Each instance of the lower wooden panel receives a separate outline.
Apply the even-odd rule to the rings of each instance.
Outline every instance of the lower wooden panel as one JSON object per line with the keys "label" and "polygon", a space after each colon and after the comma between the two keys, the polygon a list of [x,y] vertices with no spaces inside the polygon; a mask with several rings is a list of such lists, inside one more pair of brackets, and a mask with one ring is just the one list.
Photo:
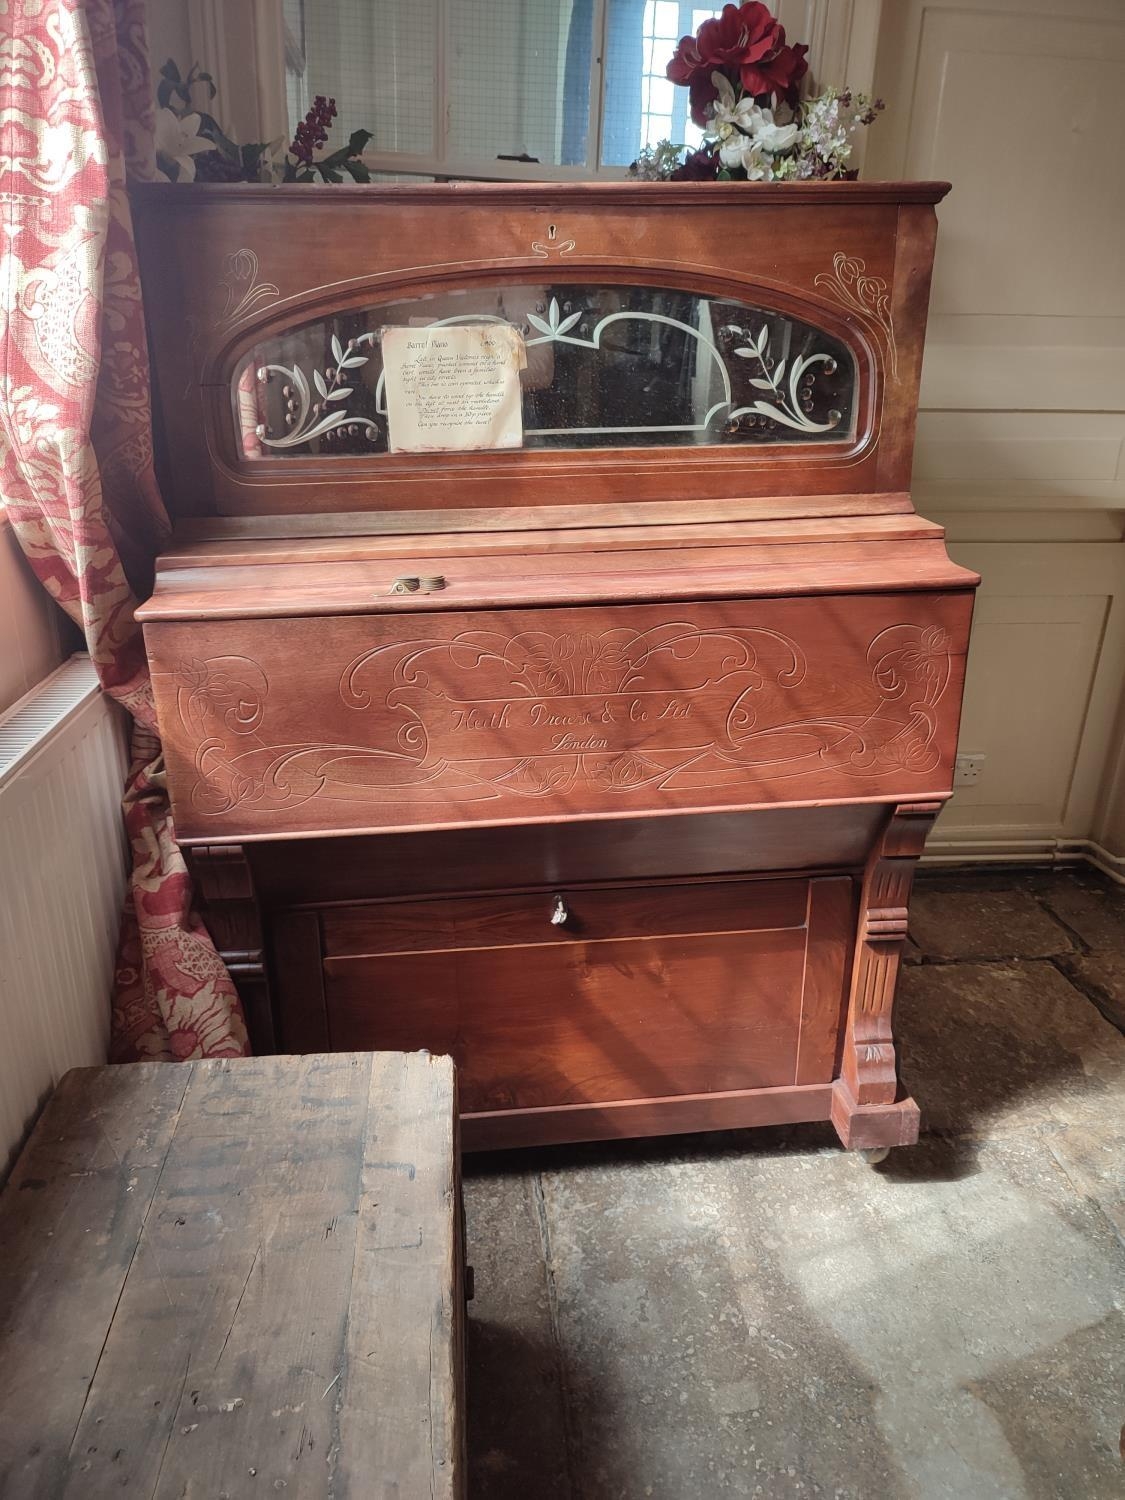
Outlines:
{"label": "lower wooden panel", "polygon": [[422,1048],[455,1056],[465,1115],[548,1110],[685,1096],[713,1096],[831,1081],[835,1066],[854,893],[853,881],[840,877],[815,880],[743,881],[565,892],[567,923],[552,927],[548,900],[541,895],[393,904],[322,913],[323,990],[329,1044],[333,1049]]}
{"label": "lower wooden panel", "polygon": [[333,1050],[384,1048],[449,1052],[457,1059],[466,1106],[471,1110],[565,1104],[630,1097],[769,1086],[791,1081],[795,1072],[805,942],[803,928],[778,932],[612,942],[544,951],[519,948],[362,960],[328,980],[329,1032]]}

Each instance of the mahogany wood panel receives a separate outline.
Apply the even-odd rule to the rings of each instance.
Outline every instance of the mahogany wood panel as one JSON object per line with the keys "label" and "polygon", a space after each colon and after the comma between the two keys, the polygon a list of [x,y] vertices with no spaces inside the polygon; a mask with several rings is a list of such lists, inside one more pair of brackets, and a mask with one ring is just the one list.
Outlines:
{"label": "mahogany wood panel", "polygon": [[[522,922],[509,897],[467,902],[463,921],[477,920],[478,934],[466,935],[450,903],[438,903],[432,941],[424,948],[424,908],[324,914],[324,986],[330,1045],[347,1050],[359,1045],[450,1052],[457,1062],[465,1111],[529,1108],[790,1085],[796,1080],[802,1037],[831,1032],[840,1019],[841,961],[853,916],[851,880],[819,880],[828,897],[811,904],[809,882],[798,880],[580,893],[573,897],[574,924],[547,938],[549,908],[530,900]],[[808,1082],[829,1082],[834,1072],[835,1040],[802,1068]]]}
{"label": "mahogany wood panel", "polygon": [[857,1149],[903,1146],[916,1142],[919,1130],[919,1111],[909,1097],[887,1106],[856,1106],[839,1080],[833,1085],[816,1084],[594,1104],[582,1104],[543,1109],[470,1113],[462,1116],[462,1140],[465,1151],[476,1151],[800,1123],[831,1120],[846,1147]]}
{"label": "mahogany wood panel", "polygon": [[697,525],[701,522],[761,520],[765,526],[775,520],[837,520],[849,517],[912,516],[915,512],[905,491],[886,495],[760,495],[750,499],[715,499],[696,494],[689,510],[677,501],[615,499],[599,505],[554,505],[545,511],[534,505],[511,505],[483,510],[464,510],[455,504],[440,510],[351,510],[279,516],[181,516],[175,524],[175,537],[187,543],[211,538],[316,537],[399,537],[416,533],[534,531],[549,522],[553,531],[604,526]]}
{"label": "mahogany wood panel", "polygon": [[[455,185],[349,190],[333,195],[264,187],[146,186],[134,190],[133,201],[169,458],[168,482],[176,514],[279,514],[309,511],[572,505],[577,483],[589,501],[616,502],[627,488],[636,499],[689,502],[703,492],[710,498],[906,490],[909,476],[936,203],[948,185],[831,183],[802,186],[687,184]],[[861,423],[854,441],[815,446],[789,442],[753,451],[738,446],[395,456],[353,460],[244,460],[235,438],[229,380],[237,362],[260,336],[328,312],[486,281],[578,283],[600,279],[664,285],[730,296],[792,312],[845,339],[859,362]]]}
{"label": "mahogany wood panel", "polygon": [[570,822],[351,837],[343,844],[333,837],[246,844],[240,854],[251,870],[259,899],[268,912],[303,904],[396,898],[411,894],[538,889],[543,892],[580,883],[684,877],[702,878],[748,872],[862,868],[887,812],[879,803],[811,808],[769,808],[746,812],[590,822]]}
{"label": "mahogany wood panel", "polygon": [[[873,541],[945,537],[945,527],[914,513],[908,495],[835,495],[856,513],[823,513],[755,519],[763,505],[756,501],[698,501],[686,517],[682,508],[659,504],[573,505],[549,510],[550,528],[544,530],[544,512],[535,510],[389,511],[318,516],[208,516],[182,520],[160,560],[164,568],[223,562],[305,562],[385,556],[408,556],[436,543],[445,556],[485,553],[598,552],[688,544],[719,547],[731,541]],[[831,496],[822,496],[821,504],[831,504]]]}
{"label": "mahogany wood panel", "polygon": [[[808,894],[805,881],[664,885],[571,890],[564,887],[537,896],[526,893],[332,908],[322,915],[323,950],[329,974],[334,961],[372,955],[462,950],[514,945],[533,947],[644,937],[659,930],[667,935],[742,932],[750,916],[756,929],[799,927],[805,923]],[[557,900],[561,900],[565,918],[553,923]]]}
{"label": "mahogany wood panel", "polygon": [[941,594],[794,599],[602,610],[586,609],[375,619],[363,617],[148,625],[147,637],[179,837],[207,842],[335,831],[537,821],[834,800],[901,799],[943,793],[951,784],[971,595]]}
{"label": "mahogany wood panel", "polygon": [[[809,932],[822,935],[808,946],[804,982],[806,1001],[802,1009],[795,1083],[800,1085],[816,1083],[836,1075],[843,1034],[842,1002],[846,991],[855,927],[856,888],[852,880],[817,879],[809,882],[806,924]],[[818,1003],[807,1003],[810,996],[823,997]]]}
{"label": "mahogany wood panel", "polygon": [[829,1120],[835,1096],[834,1085],[818,1084],[582,1104],[536,1109],[483,1111],[461,1115],[462,1145],[468,1152],[765,1126]]}

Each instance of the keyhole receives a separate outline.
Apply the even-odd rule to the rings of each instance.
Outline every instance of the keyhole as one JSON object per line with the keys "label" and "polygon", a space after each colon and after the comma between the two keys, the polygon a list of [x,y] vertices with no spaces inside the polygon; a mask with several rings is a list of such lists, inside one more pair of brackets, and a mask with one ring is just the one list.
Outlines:
{"label": "keyhole", "polygon": [[553,223],[548,226],[548,239],[553,242],[556,239],[557,231],[557,226]]}

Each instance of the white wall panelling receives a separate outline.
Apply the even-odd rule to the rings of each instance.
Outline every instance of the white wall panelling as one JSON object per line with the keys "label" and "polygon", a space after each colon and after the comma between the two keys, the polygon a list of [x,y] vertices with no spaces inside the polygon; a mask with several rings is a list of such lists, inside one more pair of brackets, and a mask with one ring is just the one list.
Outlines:
{"label": "white wall panelling", "polygon": [[951,544],[954,559],[981,572],[983,581],[976,607],[960,744],[965,752],[983,752],[987,758],[980,783],[959,790],[938,824],[934,839],[1035,840],[1042,843],[1090,836],[1101,790],[1125,665],[1125,551],[1119,543],[1004,542]]}
{"label": "white wall panelling", "polygon": [[1030,6],[1021,0],[899,0],[883,6],[874,85],[889,107],[869,136],[865,176],[950,179],[954,189],[939,208],[940,221],[916,450],[914,496],[918,510],[948,525],[953,555],[985,577],[974,626],[961,744],[988,757],[980,783],[959,791],[937,828],[932,850],[1049,852],[1063,841],[1102,840],[1111,853],[1125,854],[1125,759],[1119,753],[1125,650],[1125,244],[1125,118],[1117,103],[1125,54],[1125,7],[1120,0],[1072,0],[1064,7]]}

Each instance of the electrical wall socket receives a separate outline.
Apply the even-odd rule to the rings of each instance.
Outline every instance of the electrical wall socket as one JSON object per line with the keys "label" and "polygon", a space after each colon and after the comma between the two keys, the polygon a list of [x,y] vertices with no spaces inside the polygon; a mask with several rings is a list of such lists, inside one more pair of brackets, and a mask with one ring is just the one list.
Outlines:
{"label": "electrical wall socket", "polygon": [[955,770],[953,781],[955,787],[976,785],[982,778],[986,756],[982,753],[966,753],[956,755]]}

